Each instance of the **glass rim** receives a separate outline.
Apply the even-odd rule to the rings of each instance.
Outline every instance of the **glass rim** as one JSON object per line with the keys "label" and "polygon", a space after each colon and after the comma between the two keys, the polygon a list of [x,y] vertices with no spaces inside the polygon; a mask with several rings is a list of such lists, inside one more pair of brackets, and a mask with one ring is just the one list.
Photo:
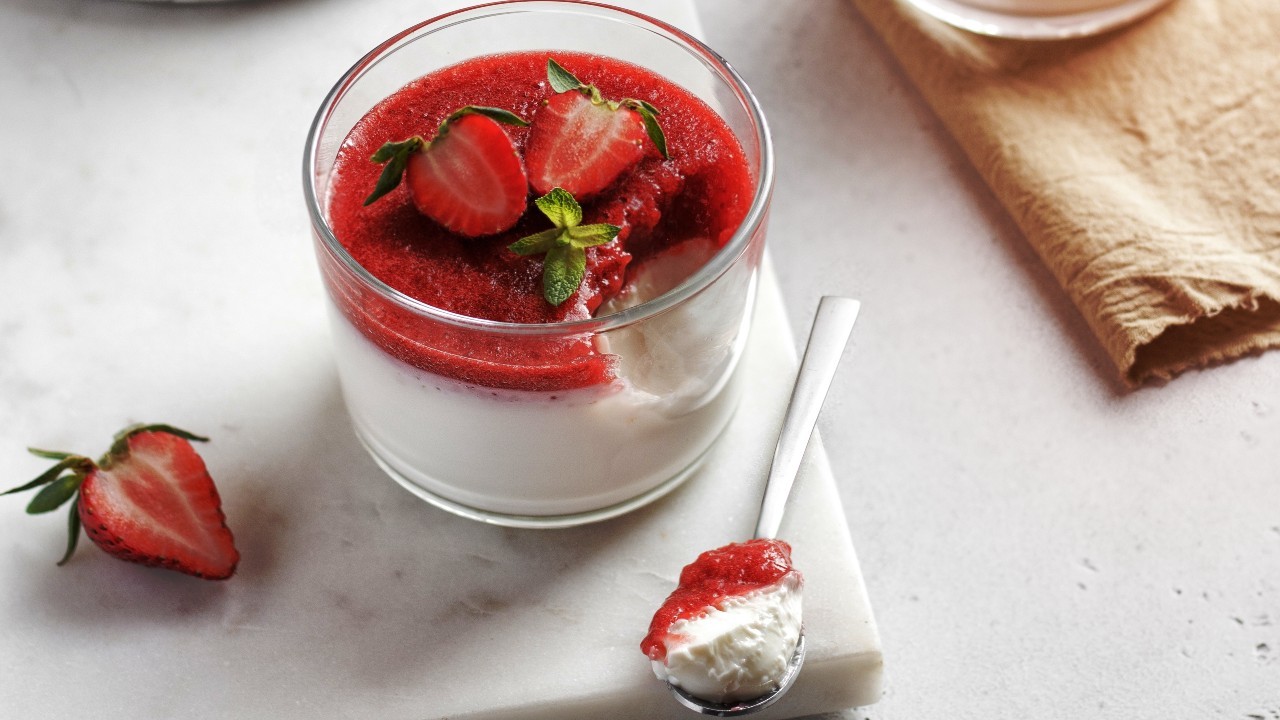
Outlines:
{"label": "glass rim", "polygon": [[[692,298],[725,273],[743,254],[766,218],[773,187],[773,150],[768,126],[758,100],[730,63],[698,39],[672,25],[639,12],[589,0],[504,0],[466,7],[442,14],[411,26],[384,41],[365,54],[342,75],[324,98],[309,128],[303,160],[303,188],[311,224],[326,250],[361,283],[408,311],[457,327],[511,335],[565,335],[607,331],[628,325],[662,313]],[[751,206],[729,240],[701,267],[678,286],[657,297],[604,317],[552,323],[516,323],[472,317],[436,307],[392,288],[358,263],[338,240],[324,214],[316,190],[316,166],[322,130],[351,85],[362,76],[365,70],[410,37],[424,36],[459,23],[516,11],[531,12],[542,6],[593,9],[640,21],[683,44],[726,81],[747,113],[759,144],[759,165]]]}

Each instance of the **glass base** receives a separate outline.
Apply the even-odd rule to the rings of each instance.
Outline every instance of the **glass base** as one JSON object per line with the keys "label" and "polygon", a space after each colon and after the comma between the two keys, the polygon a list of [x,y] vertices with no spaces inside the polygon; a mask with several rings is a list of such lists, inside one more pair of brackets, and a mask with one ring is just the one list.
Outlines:
{"label": "glass base", "polygon": [[719,436],[692,462],[669,479],[633,498],[601,508],[575,513],[556,515],[527,515],[507,514],[481,509],[452,500],[425,488],[402,474],[381,457],[374,444],[357,425],[353,425],[355,434],[374,461],[386,474],[411,493],[432,505],[458,516],[498,526],[529,529],[553,529],[573,527],[610,519],[635,510],[671,492],[698,471],[719,441]]}
{"label": "glass base", "polygon": [[1018,12],[989,9],[965,0],[905,0],[911,5],[949,24],[978,34],[1015,39],[1040,40],[1065,39],[1095,35],[1135,21],[1155,11],[1171,0],[1129,0],[1111,5],[1078,11],[1050,12]]}

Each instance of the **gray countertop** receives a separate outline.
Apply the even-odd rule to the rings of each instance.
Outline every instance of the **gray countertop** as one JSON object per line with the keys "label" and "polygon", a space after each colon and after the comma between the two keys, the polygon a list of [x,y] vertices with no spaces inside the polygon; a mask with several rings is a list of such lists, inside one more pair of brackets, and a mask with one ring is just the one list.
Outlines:
{"label": "gray countertop", "polygon": [[[865,302],[858,328],[820,424],[883,641],[887,690],[881,703],[837,718],[1091,718],[1180,717],[1278,720],[1280,709],[1280,353],[1266,354],[1134,392],[1125,391],[1086,325],[882,45],[846,0],[696,0],[708,43],[735,64],[759,96],[773,127],[778,171],[769,242],[791,326],[806,329],[820,294],[848,294]],[[19,454],[24,441],[88,451],[126,420],[207,421],[199,429],[229,439],[208,448],[234,495],[245,543],[270,549],[253,570],[273,582],[318,581],[335,588],[371,581],[388,549],[361,535],[370,522],[435,522],[395,503],[397,488],[298,494],[297,456],[321,442],[323,461],[345,469],[358,464],[336,391],[299,187],[302,132],[332,81],[367,48],[424,16],[420,3],[289,0],[187,8],[87,0],[13,0],[0,8],[0,118],[9,146],[0,183],[0,419],[5,473],[35,474],[40,463]],[[18,503],[5,505],[4,607],[30,609],[0,633],[7,688],[48,687],[71,659],[30,645],[26,618],[57,619],[69,637],[95,643],[128,631],[139,645],[204,617],[251,635],[259,608],[234,589],[214,592],[99,561],[51,572],[61,541],[61,519],[10,530]],[[372,664],[350,667],[322,654],[324,635],[307,635],[313,685],[353,675],[377,688],[389,659],[374,639],[400,639],[350,593],[299,599],[298,614],[338,605],[382,632],[352,647]],[[201,650],[194,641],[180,645],[174,673],[198,670]],[[354,580],[312,557],[318,546],[352,561]],[[285,668],[255,680],[273,692],[303,681]],[[170,596],[147,621],[129,603],[156,592]],[[190,710],[162,695],[149,705],[159,717]],[[457,520],[457,546],[487,534]],[[398,683],[419,657],[404,647],[403,667],[389,676]],[[329,528],[305,515],[332,511],[341,519]],[[244,285],[233,294],[217,278],[235,275]],[[107,715],[142,712],[121,700]],[[194,380],[180,371],[193,365],[210,373]],[[213,704],[188,717],[221,717]],[[409,549],[392,547],[391,556],[409,563]],[[210,699],[238,688],[209,687]],[[298,717],[316,714],[298,698]],[[407,618],[428,614],[406,603]]]}
{"label": "gray countertop", "polygon": [[884,639],[887,695],[861,713],[870,718],[989,718],[1280,717],[1280,352],[1181,377],[1166,385],[1127,392],[1088,327],[870,28],[846,1],[696,0],[708,41],[735,65],[758,94],[770,118],[779,158],[770,241],[793,326],[804,327],[818,294],[839,291],[865,301],[849,370],[838,378],[821,426]]}

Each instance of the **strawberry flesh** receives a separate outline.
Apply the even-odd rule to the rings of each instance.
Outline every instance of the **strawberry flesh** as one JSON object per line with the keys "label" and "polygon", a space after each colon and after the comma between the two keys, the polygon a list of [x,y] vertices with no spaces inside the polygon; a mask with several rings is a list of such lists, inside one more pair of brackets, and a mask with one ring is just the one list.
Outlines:
{"label": "strawberry flesh", "polygon": [[536,193],[542,195],[557,187],[563,188],[580,201],[595,195],[609,186],[625,171],[638,162],[646,153],[647,132],[641,115],[627,106],[612,110],[608,105],[595,103],[581,92],[569,91],[552,96],[538,111],[532,122],[525,158],[529,173],[529,181]]}
{"label": "strawberry flesh", "polygon": [[226,523],[218,493],[204,463],[187,440],[167,433],[152,431],[129,436],[125,452],[89,473],[80,489],[79,514],[86,533],[104,551],[123,560],[170,569],[209,579],[224,579],[232,575],[240,557]]}
{"label": "strawberry flesh", "polygon": [[444,135],[435,139],[425,150],[413,154],[407,164],[406,179],[413,202],[419,211],[454,232],[471,237],[488,235],[510,229],[525,212],[528,187],[524,166],[513,142],[498,122],[482,115],[472,114],[453,119]]}

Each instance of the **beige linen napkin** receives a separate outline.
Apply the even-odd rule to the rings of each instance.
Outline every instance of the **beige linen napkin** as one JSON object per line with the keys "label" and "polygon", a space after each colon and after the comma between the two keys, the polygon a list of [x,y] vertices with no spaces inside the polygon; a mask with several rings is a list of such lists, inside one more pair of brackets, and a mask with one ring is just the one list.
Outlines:
{"label": "beige linen napkin", "polygon": [[1085,317],[1130,386],[1280,345],[1280,0],[1180,0],[1135,25],[1094,38],[1052,42],[1011,41],[982,37],[949,27],[895,0],[852,0],[883,38]]}

